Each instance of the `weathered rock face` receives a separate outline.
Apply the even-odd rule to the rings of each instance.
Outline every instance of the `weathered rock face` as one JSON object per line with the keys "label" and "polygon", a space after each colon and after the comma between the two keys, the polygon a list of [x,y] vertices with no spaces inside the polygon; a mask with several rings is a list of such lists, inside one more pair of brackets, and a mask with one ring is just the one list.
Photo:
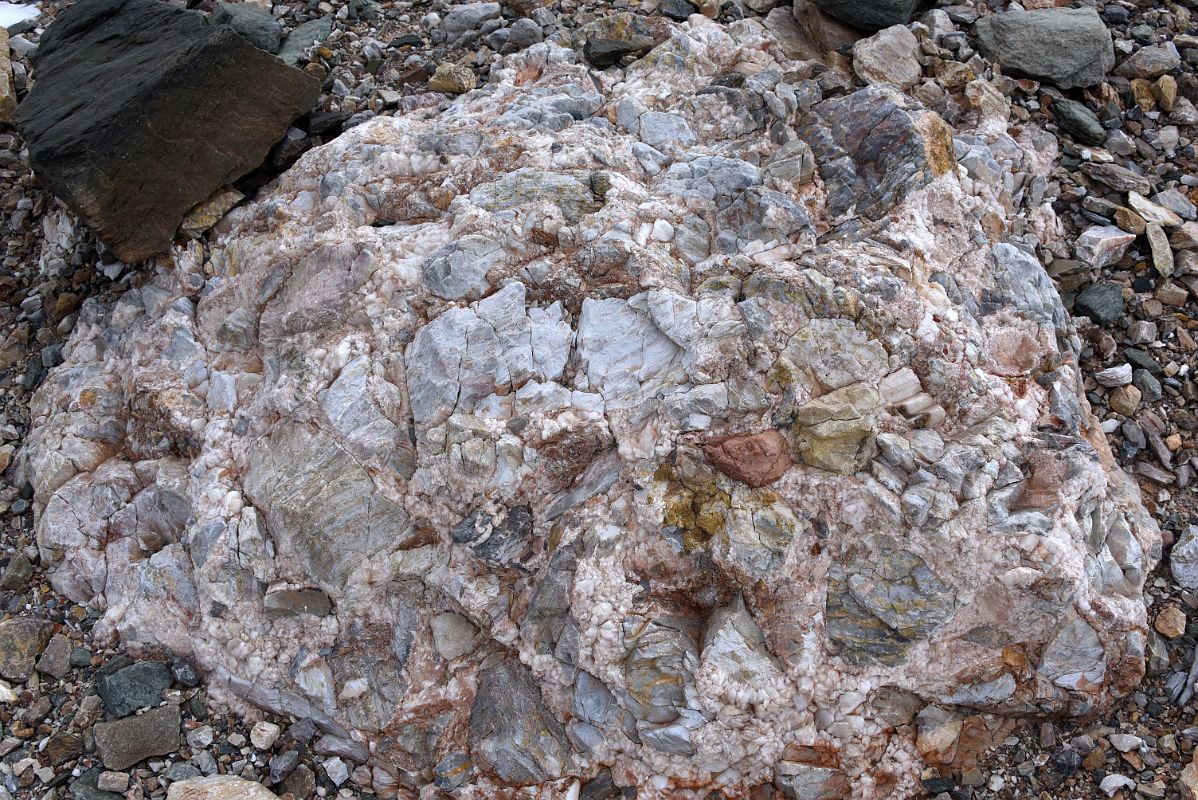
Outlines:
{"label": "weathered rock face", "polygon": [[226,25],[209,25],[203,17],[155,0],[83,0],[64,13],[48,28],[35,57],[37,83],[18,109],[15,121],[29,147],[31,166],[42,181],[84,219],[123,260],[134,262],[167,250],[183,216],[215,190],[256,168],[293,120],[310,110],[318,95],[320,82],[263,52]]}
{"label": "weathered rock face", "polygon": [[637,787],[639,797],[745,796],[767,784],[789,798],[905,798],[920,794],[919,767],[969,726],[1001,728],[990,714],[1085,713],[1132,686],[1142,670],[1146,627],[1140,587],[1159,555],[1159,534],[1113,461],[1082,394],[1068,314],[1022,232],[1050,241],[1059,234],[1053,211],[1013,175],[1042,175],[1056,154],[1029,126],[1012,138],[1003,97],[981,80],[965,88],[974,107],[957,133],[911,98],[881,84],[823,98],[810,64],[790,61],[757,21],[720,26],[695,15],[629,68],[595,73],[578,52],[543,42],[507,59],[482,88],[439,106],[372,120],[311,153],[201,241],[180,249],[109,309],[86,304],[70,344],[34,400],[34,427],[19,467],[35,488],[39,547],[58,590],[105,611],[98,632],[184,654],[210,675],[213,696],[311,717],[339,748],[359,754],[405,798],[434,786],[463,798],[566,796],[577,783]]}

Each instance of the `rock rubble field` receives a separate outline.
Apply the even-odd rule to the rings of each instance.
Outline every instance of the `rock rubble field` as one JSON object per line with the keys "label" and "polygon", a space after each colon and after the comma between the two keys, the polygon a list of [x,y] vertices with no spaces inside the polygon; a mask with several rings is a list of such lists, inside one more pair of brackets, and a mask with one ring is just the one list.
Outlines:
{"label": "rock rubble field", "polygon": [[1198,522],[1193,487],[1198,222],[1190,131],[1198,122],[1198,43],[1186,4],[824,2],[438,2],[170,5],[154,0],[83,0],[13,27],[7,144],[0,378],[6,381],[0,495],[0,799],[265,800],[272,797],[797,799],[1195,797]]}

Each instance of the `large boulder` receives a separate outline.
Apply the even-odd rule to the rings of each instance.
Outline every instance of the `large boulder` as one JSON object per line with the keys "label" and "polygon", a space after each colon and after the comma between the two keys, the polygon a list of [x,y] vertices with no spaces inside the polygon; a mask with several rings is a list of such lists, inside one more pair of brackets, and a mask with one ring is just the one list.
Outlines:
{"label": "large boulder", "polygon": [[84,0],[61,14],[45,33],[33,59],[36,83],[16,112],[16,123],[29,148],[30,163],[39,179],[81,216],[123,260],[135,262],[167,250],[185,213],[217,189],[256,168],[293,120],[311,109],[319,94],[319,81],[279,61],[224,25],[210,25],[202,16],[156,0]]}
{"label": "large boulder", "polygon": [[982,17],[976,22],[975,29],[979,46],[984,55],[1000,64],[1004,70],[1051,82],[1061,88],[1092,86],[1102,82],[1115,63],[1112,37],[1104,22],[1094,9],[1088,8],[1053,8],[1028,11],[1014,11]]}
{"label": "large boulder", "polygon": [[904,25],[910,21],[912,15],[921,4],[921,0],[815,0],[816,6],[832,16],[862,30],[874,31],[896,25]]}
{"label": "large boulder", "polygon": [[[1059,220],[1027,184],[1054,169],[1055,145],[1028,126],[1010,135],[1004,95],[986,81],[971,82],[959,131],[890,84],[828,94],[754,22],[724,26],[696,14],[618,74],[597,74],[579,52],[545,41],[499,62],[484,87],[416,113],[372,119],[313,151],[214,228],[210,242],[181,245],[109,307],[85,303],[71,341],[31,402],[32,429],[12,479],[31,482],[40,557],[56,589],[101,611],[95,636],[185,655],[208,677],[212,700],[313,719],[339,750],[370,758],[371,792],[472,797],[565,796],[598,776],[648,797],[750,796],[901,798],[922,796],[919,712],[925,720],[1049,712],[1082,717],[1130,690],[1142,673],[1148,628],[1141,586],[1161,553],[1159,533],[1107,448],[1076,363],[1082,344],[1042,264],[1037,242],[1061,249]],[[969,752],[968,725],[936,733],[946,752]],[[656,146],[652,113],[694,136]]]}

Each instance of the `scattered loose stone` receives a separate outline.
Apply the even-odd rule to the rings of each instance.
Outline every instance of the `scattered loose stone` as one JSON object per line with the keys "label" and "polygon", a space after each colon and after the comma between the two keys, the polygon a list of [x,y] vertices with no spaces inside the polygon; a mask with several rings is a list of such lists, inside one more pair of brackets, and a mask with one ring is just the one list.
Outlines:
{"label": "scattered loose stone", "polygon": [[884,29],[870,37],[858,40],[853,47],[853,67],[857,76],[866,84],[891,83],[907,89],[922,79],[923,71],[918,59],[919,53],[919,43],[907,27],[899,24]]}
{"label": "scattered loose stone", "polygon": [[1173,252],[1169,244],[1167,235],[1161,226],[1151,222],[1146,228],[1146,234],[1150,247],[1153,266],[1159,274],[1165,277],[1170,277],[1174,273],[1175,264]]}
{"label": "scattered loose stone", "polygon": [[110,770],[124,770],[152,756],[172,754],[179,747],[181,718],[178,705],[168,704],[136,716],[131,716],[112,722],[97,723],[93,729],[97,751],[105,767]]}
{"label": "scattered loose stone", "polygon": [[222,0],[217,5],[212,17],[213,22],[219,24],[227,24],[257,47],[269,53],[278,53],[281,45],[283,28],[275,19],[268,9],[248,2],[226,2]]}
{"label": "scattered loose stone", "polygon": [[1095,373],[1094,378],[1101,385],[1110,388],[1128,385],[1132,382],[1132,368],[1130,364],[1123,364]]}
{"label": "scattered loose stone", "polygon": [[36,667],[39,672],[55,678],[63,678],[71,668],[70,658],[72,647],[70,640],[61,634],[55,634],[51,638],[37,662]]}
{"label": "scattered loose stone", "polygon": [[22,552],[18,552],[11,557],[0,578],[0,591],[20,591],[27,587],[33,574],[33,566],[26,555]]}
{"label": "scattered loose stone", "polygon": [[1185,612],[1176,606],[1170,605],[1160,611],[1154,624],[1155,629],[1165,637],[1171,639],[1178,638],[1185,633],[1187,618]]}
{"label": "scattered loose stone", "polygon": [[280,733],[280,727],[273,723],[263,721],[255,724],[251,731],[250,740],[254,747],[260,750],[268,751],[272,748]]}
{"label": "scattered loose stone", "polygon": [[1142,398],[1142,391],[1134,385],[1126,385],[1117,388],[1110,393],[1108,400],[1111,410],[1124,416],[1131,417],[1136,413]]}
{"label": "scattered loose stone", "polygon": [[0,622],[0,677],[20,683],[27,680],[33,672],[36,661],[49,641],[53,630],[53,624],[46,620],[29,617],[17,617]]}
{"label": "scattered loose stone", "polygon": [[167,800],[276,800],[277,796],[262,784],[231,775],[215,775],[206,777],[197,777],[174,782],[168,787],[166,795]]}
{"label": "scattered loose stone", "polygon": [[164,662],[146,661],[122,668],[111,674],[102,676],[97,681],[96,688],[109,713],[117,718],[126,716],[141,708],[156,705],[161,701],[162,692],[172,685],[172,677],[168,667]]}
{"label": "scattered loose stone", "polygon": [[1108,326],[1114,323],[1123,312],[1124,307],[1123,288],[1117,284],[1107,283],[1100,283],[1089,286],[1078,295],[1075,300],[1075,308],[1098,325]]}
{"label": "scattered loose stone", "polygon": [[1080,141],[1089,144],[1100,145],[1106,140],[1107,132],[1095,113],[1081,103],[1067,99],[1055,100],[1051,108],[1058,125]]}
{"label": "scattered loose stone", "polygon": [[129,777],[128,773],[112,771],[105,771],[98,774],[96,786],[99,790],[111,792],[124,793],[128,787],[129,781]]}
{"label": "scattered loose stone", "polygon": [[455,64],[443,63],[438,66],[435,73],[428,81],[429,90],[453,94],[458,94],[470,91],[477,87],[477,78],[471,69]]}
{"label": "scattered loose stone", "polygon": [[1074,245],[1076,258],[1093,267],[1105,267],[1120,260],[1137,236],[1128,233],[1113,225],[1097,225],[1086,229],[1077,239]]}

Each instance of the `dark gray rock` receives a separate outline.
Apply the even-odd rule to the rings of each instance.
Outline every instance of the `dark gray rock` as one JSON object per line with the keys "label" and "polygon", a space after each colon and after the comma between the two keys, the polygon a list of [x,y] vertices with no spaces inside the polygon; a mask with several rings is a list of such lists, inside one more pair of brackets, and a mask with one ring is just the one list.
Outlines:
{"label": "dark gray rock", "polygon": [[219,2],[212,18],[214,23],[227,24],[257,47],[272,54],[279,52],[283,36],[283,28],[273,16],[268,9],[246,2]]}
{"label": "dark gray rock", "polygon": [[857,213],[871,220],[879,219],[910,193],[923,187],[955,165],[951,129],[938,117],[892,87],[873,85],[847,96],[825,100],[815,105],[809,113],[802,116],[796,128],[799,137],[810,146],[827,189],[829,214],[836,217],[856,207]]}
{"label": "dark gray rock", "polygon": [[1153,375],[1160,375],[1163,371],[1161,367],[1152,357],[1152,356],[1143,350],[1132,348],[1127,348],[1123,353],[1125,360],[1136,369],[1143,369]]}
{"label": "dark gray rock", "polygon": [[593,65],[602,69],[615,65],[624,57],[638,52],[642,49],[634,43],[620,39],[590,38],[585,43],[583,52],[586,59]]}
{"label": "dark gray rock", "polygon": [[278,50],[278,58],[287,64],[297,64],[302,58],[306,50],[314,45],[324,41],[331,34],[333,19],[330,15],[303,23],[292,30]]}
{"label": "dark gray rock", "polygon": [[257,167],[293,120],[311,109],[319,95],[319,81],[278,61],[226,26],[208,24],[203,17],[155,0],[85,0],[65,10],[47,30],[34,57],[37,82],[17,111],[15,121],[29,148],[31,166],[44,184],[94,228],[122,260],[136,262],[169,249],[177,226],[190,209],[213,192]]}
{"label": "dark gray rock", "polygon": [[458,544],[468,544],[478,557],[496,566],[512,566],[518,564],[524,559],[533,530],[533,520],[530,506],[518,506],[494,516],[481,509],[474,511],[455,527],[451,533],[452,540]]}
{"label": "dark gray rock", "polygon": [[143,707],[157,705],[161,700],[161,692],[172,685],[173,679],[169,668],[164,662],[148,661],[128,666],[110,675],[103,676],[98,679],[96,689],[110,714],[117,718],[124,717]]}
{"label": "dark gray rock", "polygon": [[1076,296],[1074,304],[1075,310],[1099,325],[1108,326],[1114,323],[1123,312],[1124,304],[1123,291],[1120,285],[1112,283],[1100,283],[1089,286]]}
{"label": "dark gray rock", "polygon": [[1160,382],[1152,373],[1145,369],[1138,369],[1134,371],[1133,384],[1141,390],[1141,401],[1145,403],[1151,403],[1159,401],[1162,396],[1162,386]]}
{"label": "dark gray rock", "polygon": [[186,780],[201,776],[200,770],[190,763],[185,762],[181,762],[172,765],[163,773],[163,777],[170,781],[179,781]]}
{"label": "dark gray rock", "polygon": [[71,782],[69,787],[71,796],[75,800],[123,800],[122,794],[100,790],[98,786],[99,775],[104,771],[102,767],[96,766],[83,772],[77,779]]}
{"label": "dark gray rock", "polygon": [[815,5],[828,14],[853,26],[864,30],[873,31],[896,25],[905,25],[920,4],[920,0],[815,0]]}
{"label": "dark gray rock", "polygon": [[460,787],[470,779],[473,771],[473,765],[469,756],[463,753],[451,753],[441,760],[434,769],[434,782],[438,788],[449,791]]}
{"label": "dark gray rock", "polygon": [[288,776],[282,781],[281,788],[284,793],[290,793],[298,800],[306,800],[316,792],[316,781],[314,772],[306,765],[301,764]]}
{"label": "dark gray rock", "polygon": [[185,688],[192,688],[199,685],[200,679],[195,669],[191,664],[184,660],[176,657],[172,659],[170,669],[173,677],[175,681]]}
{"label": "dark gray rock", "polygon": [[508,37],[502,52],[517,52],[543,40],[543,32],[539,24],[528,18],[521,18],[512,24],[508,31]]}
{"label": "dark gray rock", "polygon": [[1094,145],[1100,145],[1105,142],[1107,133],[1097,115],[1082,103],[1067,99],[1061,99],[1053,102],[1051,107],[1055,120],[1060,127],[1082,143]]}
{"label": "dark gray rock", "polygon": [[571,750],[561,724],[545,706],[541,693],[530,670],[517,660],[505,658],[479,672],[477,690],[469,724],[469,738],[474,764],[509,786],[524,786],[562,777],[569,766]]}
{"label": "dark gray rock", "polygon": [[0,591],[22,591],[28,587],[33,574],[32,564],[23,552],[19,551],[11,557],[0,578]]}
{"label": "dark gray rock", "polygon": [[660,7],[660,12],[670,19],[678,21],[684,21],[697,12],[697,8],[688,0],[664,0]]}
{"label": "dark gray rock", "polygon": [[294,772],[301,758],[301,753],[299,749],[290,749],[270,757],[268,767],[271,784],[277,784],[283,781]]}
{"label": "dark gray rock", "polygon": [[96,748],[105,767],[110,770],[123,770],[149,757],[173,753],[179,747],[181,718],[179,707],[173,704],[168,704],[137,716],[133,716],[112,722],[96,724],[93,729]]}
{"label": "dark gray rock", "polygon": [[1115,63],[1111,34],[1097,13],[1091,8],[1077,9],[1054,8],[1029,11],[1014,11],[982,17],[976,23],[975,30],[979,47],[984,55],[1000,64],[1004,70],[1051,82],[1062,88],[1089,86],[1102,82]]}

